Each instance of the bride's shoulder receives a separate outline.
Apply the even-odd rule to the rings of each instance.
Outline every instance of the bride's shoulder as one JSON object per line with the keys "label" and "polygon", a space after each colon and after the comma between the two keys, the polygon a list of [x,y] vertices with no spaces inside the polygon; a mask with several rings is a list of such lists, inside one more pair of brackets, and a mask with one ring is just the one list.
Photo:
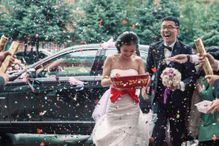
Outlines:
{"label": "bride's shoulder", "polygon": [[112,55],[108,56],[106,60],[110,61],[111,62],[115,61],[118,57],[120,55],[117,54]]}
{"label": "bride's shoulder", "polygon": [[140,56],[134,55],[134,60],[138,62],[142,62],[143,60]]}
{"label": "bride's shoulder", "polygon": [[118,54],[115,54],[108,56],[109,59],[113,61],[117,59],[118,59],[119,55]]}

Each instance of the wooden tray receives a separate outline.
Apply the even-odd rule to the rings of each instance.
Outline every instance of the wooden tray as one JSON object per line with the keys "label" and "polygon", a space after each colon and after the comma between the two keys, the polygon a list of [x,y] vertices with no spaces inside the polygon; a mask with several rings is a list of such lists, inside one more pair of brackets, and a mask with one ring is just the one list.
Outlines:
{"label": "wooden tray", "polygon": [[145,86],[147,83],[149,78],[149,74],[148,73],[146,74],[138,75],[126,76],[116,77],[112,77],[111,79],[113,83],[116,88],[135,88]]}

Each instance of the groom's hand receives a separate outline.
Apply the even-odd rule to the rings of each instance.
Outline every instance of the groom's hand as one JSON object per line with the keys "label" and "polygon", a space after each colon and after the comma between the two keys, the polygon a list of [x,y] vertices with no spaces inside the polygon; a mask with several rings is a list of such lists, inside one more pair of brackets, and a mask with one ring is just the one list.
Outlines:
{"label": "groom's hand", "polygon": [[172,91],[174,91],[181,88],[180,85],[180,83],[175,86],[172,85],[171,87],[167,87]]}

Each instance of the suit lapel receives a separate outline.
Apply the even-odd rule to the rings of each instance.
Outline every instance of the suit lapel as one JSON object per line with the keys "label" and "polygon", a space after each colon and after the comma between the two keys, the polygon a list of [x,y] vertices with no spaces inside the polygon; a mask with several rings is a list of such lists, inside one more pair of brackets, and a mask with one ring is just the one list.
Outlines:
{"label": "suit lapel", "polygon": [[164,47],[163,42],[161,43],[157,46],[157,54],[158,60],[157,64],[158,62],[157,66],[158,70],[158,74],[160,74],[162,69],[160,68],[163,68],[164,62],[163,61],[165,57],[164,54]]}
{"label": "suit lapel", "polygon": [[181,46],[180,48],[180,44],[177,40],[173,48],[173,50],[171,56],[174,56],[178,54],[181,54],[182,50]]}
{"label": "suit lapel", "polygon": [[163,61],[164,57],[164,48],[163,41],[158,47],[158,51],[159,49],[158,54],[159,58],[159,62]]}

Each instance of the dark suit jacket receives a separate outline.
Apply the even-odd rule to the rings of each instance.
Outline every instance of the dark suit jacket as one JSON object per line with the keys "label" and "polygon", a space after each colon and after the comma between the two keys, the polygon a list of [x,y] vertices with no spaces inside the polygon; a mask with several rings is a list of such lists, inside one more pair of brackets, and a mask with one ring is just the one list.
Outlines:
{"label": "dark suit jacket", "polygon": [[[168,65],[163,62],[164,56],[164,48],[163,41],[161,41],[150,45],[147,60],[146,67],[146,71],[150,73],[151,74],[153,74],[152,68],[157,68],[157,87],[153,87],[155,91],[155,95],[154,100],[160,102],[162,105],[163,101],[163,96],[165,88],[162,83],[160,76],[163,70],[167,67],[172,67],[176,69],[180,72],[182,76],[182,80],[185,84],[185,91],[178,90],[178,89],[171,93],[170,97],[167,97],[176,104],[180,106],[182,102],[183,103],[188,101],[184,99],[191,99],[194,87],[195,79],[195,73],[196,71],[194,66],[192,63],[188,62],[181,64],[174,62],[170,62]],[[192,54],[192,49],[181,42],[177,41],[174,46],[172,52],[171,56],[173,56],[179,54]],[[160,66],[159,70],[158,66]]]}

